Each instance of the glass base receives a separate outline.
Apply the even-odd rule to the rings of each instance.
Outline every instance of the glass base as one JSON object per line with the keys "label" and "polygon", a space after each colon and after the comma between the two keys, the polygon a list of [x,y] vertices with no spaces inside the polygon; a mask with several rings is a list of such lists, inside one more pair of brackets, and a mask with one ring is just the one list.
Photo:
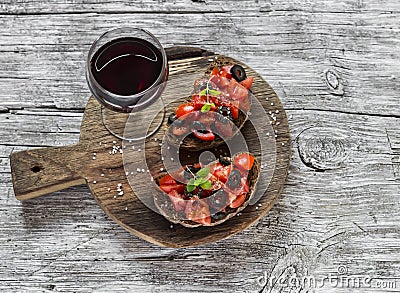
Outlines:
{"label": "glass base", "polygon": [[165,106],[161,97],[149,107],[129,113],[125,113],[117,112],[102,106],[101,110],[102,122],[106,129],[114,136],[120,139],[125,140],[134,141],[146,139],[156,133],[163,123],[165,116]]}

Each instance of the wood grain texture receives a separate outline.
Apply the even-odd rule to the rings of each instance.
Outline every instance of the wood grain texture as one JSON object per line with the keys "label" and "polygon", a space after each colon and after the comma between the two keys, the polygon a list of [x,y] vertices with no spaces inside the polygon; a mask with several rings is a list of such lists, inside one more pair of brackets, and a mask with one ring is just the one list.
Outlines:
{"label": "wood grain texture", "polygon": [[[347,266],[348,276],[399,277],[400,167],[399,102],[400,53],[398,41],[400,37],[400,3],[394,0],[374,1],[370,0],[222,1],[151,1],[3,1],[0,5],[0,86],[0,234],[0,291],[55,291],[204,292],[288,292],[277,284],[273,288],[260,286],[257,279],[264,275],[278,277],[294,271],[299,276],[337,276],[338,265]],[[138,25],[149,28],[167,45],[196,45],[243,60],[263,76],[279,94],[287,111],[293,139],[293,159],[288,180],[281,197],[267,216],[256,225],[229,239],[197,248],[181,249],[160,248],[133,237],[108,219],[94,201],[86,187],[77,187],[23,204],[14,199],[8,157],[12,151],[45,146],[62,146],[78,142],[81,119],[89,93],[85,83],[83,66],[88,46],[100,32],[123,24]],[[387,292],[376,288],[335,288],[326,286],[313,290],[317,292]]]}

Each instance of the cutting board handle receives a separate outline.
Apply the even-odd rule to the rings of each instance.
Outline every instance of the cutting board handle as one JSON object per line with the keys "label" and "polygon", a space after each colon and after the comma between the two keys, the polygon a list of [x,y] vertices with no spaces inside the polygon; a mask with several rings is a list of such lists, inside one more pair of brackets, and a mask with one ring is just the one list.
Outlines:
{"label": "cutting board handle", "polygon": [[70,187],[87,183],[78,171],[84,167],[86,156],[82,157],[86,154],[82,150],[82,144],[69,145],[71,146],[42,148],[12,153],[10,157],[10,161],[13,185],[16,198],[21,201],[33,198]]}

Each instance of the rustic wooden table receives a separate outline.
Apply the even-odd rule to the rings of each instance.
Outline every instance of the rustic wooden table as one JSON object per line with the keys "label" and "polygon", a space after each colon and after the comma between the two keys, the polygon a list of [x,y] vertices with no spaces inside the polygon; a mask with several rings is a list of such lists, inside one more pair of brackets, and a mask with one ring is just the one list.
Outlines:
{"label": "rustic wooden table", "polygon": [[[25,1],[0,2],[0,291],[47,291],[212,292],[272,292],[307,289],[323,292],[379,292],[400,290],[400,260],[400,5],[396,0],[281,1],[259,0],[225,1],[218,0],[130,1]],[[144,27],[155,33],[165,46],[180,45],[198,46],[242,60],[259,72],[277,91],[288,113],[293,142],[293,160],[283,194],[268,215],[255,226],[225,241],[190,249],[168,249],[157,247],[131,235],[105,216],[86,187],[78,187],[23,203],[16,200],[13,193],[8,156],[11,152],[36,147],[67,145],[78,141],[80,124],[89,93],[84,76],[85,55],[92,41],[105,30],[124,25]],[[294,280],[315,279],[317,284],[286,283],[291,276]],[[336,277],[340,282],[320,282],[328,276]],[[356,276],[371,278],[363,281],[357,287]],[[346,278],[356,282],[342,282]]]}

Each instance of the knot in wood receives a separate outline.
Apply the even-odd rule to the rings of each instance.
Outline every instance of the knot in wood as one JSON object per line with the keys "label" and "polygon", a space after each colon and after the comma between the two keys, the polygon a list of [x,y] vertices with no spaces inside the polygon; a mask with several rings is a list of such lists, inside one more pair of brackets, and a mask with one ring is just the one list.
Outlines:
{"label": "knot in wood", "polygon": [[332,94],[337,95],[341,95],[341,97],[344,93],[343,85],[342,84],[340,78],[338,74],[335,70],[331,69],[327,69],[324,73],[325,81]]}
{"label": "knot in wood", "polygon": [[297,139],[299,154],[302,161],[305,165],[318,171],[322,171],[340,168],[348,156],[348,152],[350,149],[347,135],[336,129],[322,128],[312,128],[301,133]]}

